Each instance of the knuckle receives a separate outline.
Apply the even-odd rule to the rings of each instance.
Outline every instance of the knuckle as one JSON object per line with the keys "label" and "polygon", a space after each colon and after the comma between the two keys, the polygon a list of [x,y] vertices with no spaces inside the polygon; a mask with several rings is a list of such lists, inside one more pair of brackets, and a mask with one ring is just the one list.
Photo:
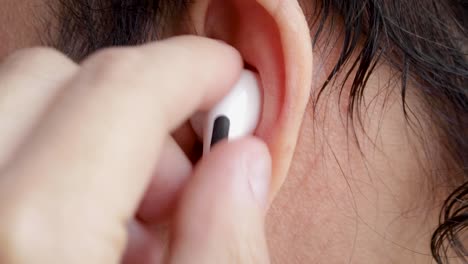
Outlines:
{"label": "knuckle", "polygon": [[97,82],[103,81],[104,82],[117,79],[121,80],[126,76],[130,76],[137,71],[135,66],[142,60],[142,55],[137,51],[131,48],[109,48],[97,52],[86,59],[82,64],[82,71],[88,76],[90,76],[92,81]]}
{"label": "knuckle", "polygon": [[70,74],[76,70],[77,66],[73,61],[55,49],[44,47],[38,47],[34,48],[31,48],[19,50],[11,54],[4,59],[0,65],[0,73],[2,79],[13,80],[20,78],[24,78],[24,75],[28,75],[32,78],[45,78],[45,80],[60,78],[61,76]]}
{"label": "knuckle", "polygon": [[64,63],[71,64],[75,64],[68,57],[59,51],[55,49],[47,47],[32,47],[34,48],[21,49],[14,52],[5,58],[2,64],[10,64],[9,66],[21,64],[19,65],[43,65],[41,66],[57,63],[63,64]]}

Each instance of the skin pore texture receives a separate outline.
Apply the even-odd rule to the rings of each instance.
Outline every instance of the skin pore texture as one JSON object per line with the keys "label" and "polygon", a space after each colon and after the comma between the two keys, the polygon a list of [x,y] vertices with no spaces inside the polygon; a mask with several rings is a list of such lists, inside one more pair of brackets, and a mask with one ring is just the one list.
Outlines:
{"label": "skin pore texture", "polygon": [[[380,63],[368,81],[360,110],[361,124],[349,121],[346,89],[351,84],[345,83],[344,93],[340,95],[340,77],[318,98],[319,91],[336,62],[341,49],[339,45],[342,29],[339,23],[328,25],[312,50],[310,34],[317,29],[306,27],[315,7],[311,2],[263,0],[254,1],[242,0],[196,0],[184,16],[190,18],[191,28],[167,21],[167,28],[158,35],[195,34],[220,39],[236,47],[244,57],[245,61],[259,72],[265,95],[264,113],[257,134],[267,142],[273,157],[274,166],[271,209],[267,218],[267,234],[273,263],[431,263],[430,239],[438,223],[438,213],[450,189],[429,177],[427,171],[439,169],[438,146],[429,147],[420,141],[420,135],[409,127],[396,87],[400,84],[393,69],[384,63]],[[57,23],[50,7],[60,11],[61,2],[41,0],[5,0],[0,11],[0,59],[17,49],[45,44],[43,37],[59,35],[60,25],[49,28]],[[408,93],[406,101],[416,116],[424,116],[424,109],[416,94]],[[99,46],[84,48],[85,53],[101,47]],[[430,129],[425,129],[426,137],[433,136]],[[69,52],[72,57],[79,59],[78,53]],[[428,128],[429,124],[420,123],[421,128]],[[57,47],[71,50],[71,47]]]}

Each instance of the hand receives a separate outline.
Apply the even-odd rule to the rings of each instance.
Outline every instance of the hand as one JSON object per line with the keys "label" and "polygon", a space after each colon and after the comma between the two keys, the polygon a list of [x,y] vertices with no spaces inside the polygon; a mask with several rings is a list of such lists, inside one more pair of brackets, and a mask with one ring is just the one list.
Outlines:
{"label": "hand", "polygon": [[[271,162],[266,146],[254,137],[231,143],[221,143],[192,170],[192,165],[169,134],[197,110],[206,109],[222,97],[239,77],[242,63],[239,54],[232,48],[212,40],[194,37],[179,37],[146,46],[108,49],[92,55],[79,66],[58,52],[47,49],[24,50],[7,58],[0,66],[0,186],[0,263],[143,263],[268,263],[268,256],[263,227]],[[161,211],[174,208],[170,218],[170,235],[168,247],[164,246],[156,228],[168,222]]]}

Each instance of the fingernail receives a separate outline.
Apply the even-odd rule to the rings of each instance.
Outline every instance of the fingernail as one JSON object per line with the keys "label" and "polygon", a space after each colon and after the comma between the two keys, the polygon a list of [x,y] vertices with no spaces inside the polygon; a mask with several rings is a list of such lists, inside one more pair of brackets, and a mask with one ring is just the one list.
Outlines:
{"label": "fingernail", "polygon": [[266,147],[258,151],[252,153],[248,162],[249,170],[249,180],[250,188],[255,198],[259,204],[262,208],[266,208],[268,200],[270,186],[271,176],[271,160],[270,155]]}

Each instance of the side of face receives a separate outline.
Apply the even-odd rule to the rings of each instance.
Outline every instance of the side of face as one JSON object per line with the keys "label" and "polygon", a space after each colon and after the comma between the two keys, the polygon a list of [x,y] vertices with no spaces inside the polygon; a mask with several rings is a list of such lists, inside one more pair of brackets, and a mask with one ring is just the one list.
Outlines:
{"label": "side of face", "polygon": [[0,40],[2,44],[0,46],[0,58],[2,58],[13,51],[22,48],[30,47],[41,43],[40,38],[42,34],[46,34],[45,28],[39,22],[42,16],[49,16],[47,13],[46,1],[40,0],[7,0],[2,2],[2,7],[0,10]]}
{"label": "side of face", "polygon": [[[427,201],[425,191],[431,186],[427,179],[426,169],[435,166],[427,160],[426,147],[408,127],[397,90],[399,82],[395,80],[395,71],[383,63],[373,73],[357,112],[360,122],[350,120],[348,109],[349,103],[349,83],[345,83],[341,92],[340,80],[330,84],[319,97],[321,88],[337,60],[342,48],[341,25],[337,23],[328,28],[313,48],[311,34],[317,29],[307,24],[317,7],[311,1],[245,0],[198,0],[189,5],[187,12],[191,22],[189,27],[179,27],[169,32],[197,34],[222,40],[236,47],[242,54],[246,63],[254,67],[260,76],[264,101],[263,112],[256,134],[267,142],[274,161],[273,182],[271,193],[272,204],[268,220],[268,234],[274,263],[305,263],[320,262],[335,263],[352,262],[377,263],[383,260],[401,263],[416,263],[430,260],[428,246],[431,231],[436,224],[437,206]],[[17,49],[41,44],[42,24],[36,21],[56,21],[47,6],[55,3],[42,0],[7,0],[0,11],[0,41],[5,44],[0,47],[0,58]],[[418,115],[425,113],[416,95],[409,94],[408,102]]]}

